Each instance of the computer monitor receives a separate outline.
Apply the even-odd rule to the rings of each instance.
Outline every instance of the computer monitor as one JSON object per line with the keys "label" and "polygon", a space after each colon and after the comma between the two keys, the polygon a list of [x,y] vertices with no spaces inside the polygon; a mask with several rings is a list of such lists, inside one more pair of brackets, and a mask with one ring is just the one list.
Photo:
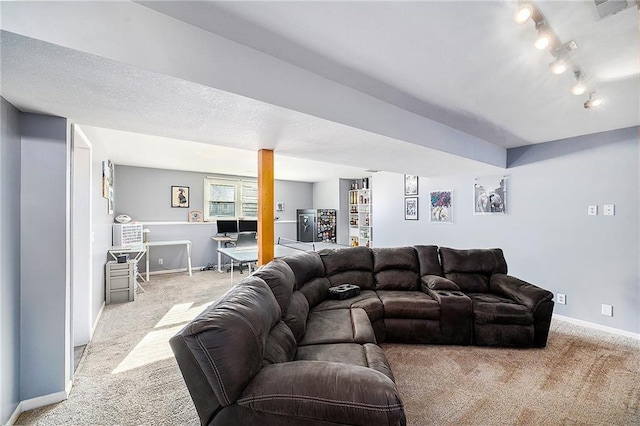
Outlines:
{"label": "computer monitor", "polygon": [[237,233],[238,231],[238,222],[235,220],[217,220],[216,222],[217,226],[217,230],[218,234],[222,234]]}
{"label": "computer monitor", "polygon": [[257,232],[258,228],[257,224],[257,220],[239,220],[238,223],[238,228],[239,232]]}

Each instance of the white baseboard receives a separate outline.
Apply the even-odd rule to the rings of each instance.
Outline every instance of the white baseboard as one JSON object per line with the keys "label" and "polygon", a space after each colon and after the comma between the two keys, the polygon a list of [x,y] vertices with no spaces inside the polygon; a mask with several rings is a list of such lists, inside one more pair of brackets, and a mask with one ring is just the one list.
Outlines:
{"label": "white baseboard", "polygon": [[150,276],[157,275],[169,274],[181,272],[187,272],[187,269],[185,268],[182,268],[178,269],[171,269],[155,271],[150,271],[149,274]]}
{"label": "white baseboard", "polygon": [[[184,272],[188,272],[188,268],[179,268],[177,269],[170,269],[155,271],[150,271],[149,274],[150,276],[157,275],[176,273]],[[192,271],[199,271],[203,267],[201,266],[192,266]],[[140,273],[144,276],[147,273],[145,272]]]}
{"label": "white baseboard", "polygon": [[6,425],[10,426],[14,425],[17,420],[24,410],[22,408],[22,403],[18,403],[17,407],[9,418]]}
{"label": "white baseboard", "polygon": [[22,401],[20,402],[22,412],[31,410],[63,401],[67,399],[68,395],[66,388],[65,390],[45,395]]}
{"label": "white baseboard", "polygon": [[90,342],[92,339],[94,334],[102,314],[106,303],[103,301],[95,321],[94,322],[91,329],[90,336]]}
{"label": "white baseboard", "polygon": [[597,330],[606,332],[627,337],[638,340],[640,340],[640,334],[626,331],[594,323],[576,319],[569,317],[556,314],[552,314],[552,318],[557,320],[574,324]]}

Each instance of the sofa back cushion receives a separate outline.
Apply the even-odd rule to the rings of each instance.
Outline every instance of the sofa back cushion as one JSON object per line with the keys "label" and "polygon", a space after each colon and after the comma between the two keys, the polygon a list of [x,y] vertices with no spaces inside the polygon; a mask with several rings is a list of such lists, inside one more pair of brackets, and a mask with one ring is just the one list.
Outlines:
{"label": "sofa back cushion", "polygon": [[264,280],[271,289],[280,307],[282,318],[286,316],[288,307],[290,303],[291,297],[293,290],[295,279],[293,272],[287,263],[280,259],[274,259],[257,270],[254,275]]}
{"label": "sofa back cushion", "polygon": [[431,275],[443,276],[442,268],[439,257],[438,250],[438,246],[432,245],[416,245],[414,247],[418,255],[420,270],[420,276]]}
{"label": "sofa back cushion", "polygon": [[420,266],[416,250],[412,247],[396,247],[392,248],[376,248],[372,249],[374,264],[374,275],[376,290],[420,290]]}
{"label": "sofa back cushion", "polygon": [[306,329],[306,324],[310,309],[308,301],[305,295],[302,291],[296,290],[293,293],[287,314],[284,319],[285,323],[290,329],[296,341],[300,342],[304,336]]}
{"label": "sofa back cushion", "polygon": [[440,253],[444,276],[458,285],[462,291],[468,292],[481,293],[489,292],[489,280],[491,275],[496,273],[507,274],[507,267],[502,250],[497,248],[493,249],[475,249],[463,250],[440,247]]}
{"label": "sofa back cushion", "polygon": [[[262,367],[263,357],[267,340],[273,327],[280,321],[281,313],[279,306],[269,286],[260,278],[251,276],[236,285],[199,315],[171,340],[180,340],[192,354],[188,361],[196,360],[198,367],[193,373],[195,379],[185,376],[185,380],[200,380],[204,377],[221,405],[226,406],[234,403],[242,391]],[[172,341],[172,347],[177,345]]]}
{"label": "sofa back cushion", "polygon": [[282,260],[288,264],[294,274],[295,280],[295,289],[299,289],[306,283],[318,277],[325,277],[325,272],[324,265],[318,253],[313,251],[308,252],[300,252],[300,253],[282,258]]}
{"label": "sofa back cushion", "polygon": [[295,289],[302,291],[308,302],[308,308],[312,308],[325,300],[328,295],[328,289],[331,285],[328,279],[325,275],[325,268],[320,256],[317,252],[300,252],[302,253],[282,258],[290,267],[295,277]]}
{"label": "sofa back cushion", "polygon": [[281,319],[271,330],[266,342],[262,366],[292,361],[296,353],[297,347],[296,341],[290,328]]}
{"label": "sofa back cushion", "polygon": [[356,285],[365,290],[374,290],[373,267],[373,260],[371,250],[366,247],[361,246],[359,247],[348,247],[336,249],[323,249],[319,253],[325,268],[326,277],[330,280],[331,286],[335,286],[347,283]]}

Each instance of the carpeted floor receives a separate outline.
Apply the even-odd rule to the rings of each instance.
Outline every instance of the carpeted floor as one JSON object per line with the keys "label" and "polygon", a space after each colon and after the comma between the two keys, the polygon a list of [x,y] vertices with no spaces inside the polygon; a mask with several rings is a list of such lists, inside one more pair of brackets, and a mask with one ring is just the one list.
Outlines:
{"label": "carpeted floor", "polygon": [[[389,344],[382,345],[394,372],[399,390],[402,395],[409,425],[640,425],[640,342],[583,328],[554,320],[547,348],[530,350]],[[229,275],[206,270],[189,277],[183,273],[153,276],[136,302],[106,306],[93,339],[87,346],[74,378],[74,385],[68,400],[22,414],[16,424],[25,425],[198,425],[196,413],[168,344],[168,339],[208,304],[230,287]],[[247,275],[234,275],[237,280]]]}

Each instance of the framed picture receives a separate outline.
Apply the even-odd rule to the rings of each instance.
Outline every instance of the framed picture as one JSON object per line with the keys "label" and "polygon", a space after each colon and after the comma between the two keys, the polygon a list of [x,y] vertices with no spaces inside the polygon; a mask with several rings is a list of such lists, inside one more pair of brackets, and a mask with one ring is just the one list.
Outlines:
{"label": "framed picture", "polygon": [[113,187],[110,186],[108,189],[108,214],[110,215],[114,214],[114,192]]}
{"label": "framed picture", "polygon": [[189,208],[189,187],[183,186],[171,186],[171,207],[176,208]]}
{"label": "framed picture", "polygon": [[414,175],[404,175],[404,194],[405,196],[414,195],[418,195],[418,176]]}
{"label": "framed picture", "polygon": [[108,200],[110,196],[110,188],[113,188],[113,184],[114,168],[113,162],[110,160],[104,160],[102,163],[102,196]]}
{"label": "framed picture", "polygon": [[488,176],[490,177],[475,178],[474,183],[474,198],[473,202],[474,214],[507,214],[507,190],[508,176]]}
{"label": "framed picture", "polygon": [[430,191],[430,222],[439,223],[452,223],[453,214],[452,191],[450,190],[444,190],[440,191]]}
{"label": "framed picture", "polygon": [[191,222],[203,222],[203,212],[200,210],[190,210],[188,216],[188,221]]}
{"label": "framed picture", "polygon": [[418,197],[405,197],[404,202],[405,220],[418,220]]}
{"label": "framed picture", "polygon": [[276,202],[276,211],[284,211],[285,207],[285,203],[280,201],[278,202]]}

